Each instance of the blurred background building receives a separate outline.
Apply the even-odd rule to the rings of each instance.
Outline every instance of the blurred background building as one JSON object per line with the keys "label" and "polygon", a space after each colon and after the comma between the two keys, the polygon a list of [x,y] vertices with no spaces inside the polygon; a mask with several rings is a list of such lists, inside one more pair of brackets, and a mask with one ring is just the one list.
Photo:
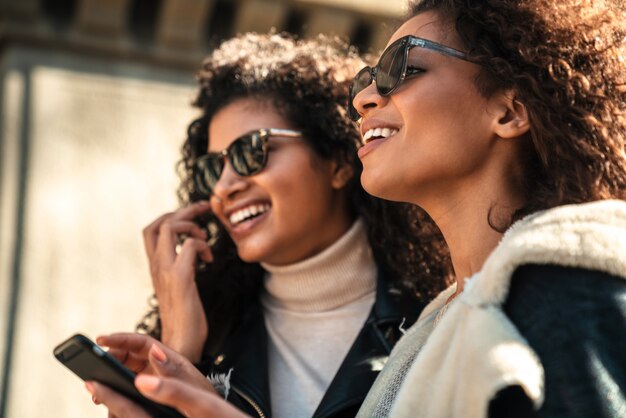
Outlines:
{"label": "blurred background building", "polygon": [[404,12],[404,0],[0,0],[0,418],[106,416],[105,409],[94,407],[80,381],[56,362],[52,355],[53,346],[77,331],[93,337],[102,333],[132,329],[146,309],[151,287],[141,241],[141,229],[158,215],[177,206],[175,164],[188,122],[193,118],[194,76],[202,59],[220,41],[239,32],[278,30],[309,37],[323,32],[347,38],[362,51],[379,52]]}

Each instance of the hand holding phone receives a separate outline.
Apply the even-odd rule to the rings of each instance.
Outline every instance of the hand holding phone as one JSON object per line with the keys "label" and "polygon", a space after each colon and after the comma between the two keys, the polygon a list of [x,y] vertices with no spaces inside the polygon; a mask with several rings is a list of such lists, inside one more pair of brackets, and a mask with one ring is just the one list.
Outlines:
{"label": "hand holding phone", "polygon": [[115,358],[82,334],[76,334],[60,344],[54,350],[54,354],[57,359],[85,381],[95,381],[103,384],[131,399],[141,406],[150,414],[155,417],[174,418],[180,418],[184,416],[172,408],[157,403],[144,397],[135,387],[134,382],[136,375]]}

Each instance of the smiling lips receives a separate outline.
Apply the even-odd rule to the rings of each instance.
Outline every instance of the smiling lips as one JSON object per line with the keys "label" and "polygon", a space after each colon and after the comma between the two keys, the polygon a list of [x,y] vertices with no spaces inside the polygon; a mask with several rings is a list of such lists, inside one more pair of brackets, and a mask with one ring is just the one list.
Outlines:
{"label": "smiling lips", "polygon": [[373,128],[375,129],[370,129],[366,131],[363,135],[362,139],[364,144],[366,144],[371,141],[382,138],[387,138],[394,135],[398,132],[398,129],[392,128]]}
{"label": "smiling lips", "polygon": [[263,204],[253,204],[242,208],[237,210],[230,214],[228,218],[230,223],[233,227],[238,225],[248,220],[258,216],[266,212],[270,209],[271,206],[268,202]]}

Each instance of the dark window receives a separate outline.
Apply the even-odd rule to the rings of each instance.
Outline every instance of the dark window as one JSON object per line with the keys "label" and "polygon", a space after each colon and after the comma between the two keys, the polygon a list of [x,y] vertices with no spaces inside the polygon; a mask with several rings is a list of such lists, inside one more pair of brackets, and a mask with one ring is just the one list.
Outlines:
{"label": "dark window", "polygon": [[307,14],[303,11],[295,9],[292,9],[287,16],[284,29],[285,31],[300,37],[305,33],[306,27],[306,23],[308,18]]}
{"label": "dark window", "polygon": [[233,36],[234,34],[233,26],[238,6],[238,2],[231,0],[217,0],[214,4],[214,8],[210,11],[211,15],[208,21],[206,36],[208,43],[211,48],[215,48],[220,43],[224,40]]}
{"label": "dark window", "polygon": [[161,8],[162,0],[134,0],[132,3],[130,8],[129,21],[130,32],[135,39],[136,40],[142,43],[150,43],[154,41],[155,34],[159,12]]}
{"label": "dark window", "polygon": [[352,35],[350,37],[352,44],[357,47],[360,53],[373,52],[367,50],[370,48],[372,32],[370,25],[364,22],[360,21],[356,26],[353,31]]}
{"label": "dark window", "polygon": [[71,25],[76,13],[76,0],[41,0],[41,7],[44,14],[56,30],[65,30]]}

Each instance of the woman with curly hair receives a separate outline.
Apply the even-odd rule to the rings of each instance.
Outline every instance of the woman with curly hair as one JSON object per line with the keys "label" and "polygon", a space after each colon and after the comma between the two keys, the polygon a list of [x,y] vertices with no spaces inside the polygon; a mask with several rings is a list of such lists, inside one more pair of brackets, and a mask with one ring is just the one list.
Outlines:
{"label": "woman with curly hair", "polygon": [[[412,15],[392,36],[376,67],[360,70],[351,87],[351,117],[359,119],[364,145],[358,152],[363,165],[362,183],[367,192],[386,199],[411,202],[423,208],[437,223],[449,247],[457,282],[430,303],[396,346],[357,416],[361,417],[626,417],[626,104],[626,16],[622,5],[617,1],[549,0],[421,0],[413,4]],[[395,133],[384,138],[378,134],[383,128]]]}
{"label": "woman with curly hair", "polygon": [[[205,62],[198,76],[200,89],[195,104],[203,113],[189,128],[181,165],[180,210],[160,217],[143,231],[158,307],[158,325],[146,328],[162,342],[192,360],[233,405],[256,417],[335,417],[354,416],[393,345],[401,335],[401,324],[412,324],[427,301],[444,288],[450,276],[443,238],[426,215],[412,205],[384,201],[366,194],[358,182],[361,169],[356,153],[360,141],[358,130],[345,114],[351,75],[364,64],[355,52],[339,41],[327,38],[305,41],[278,34],[246,34],[224,42]],[[147,365],[130,346],[156,345],[147,337],[127,335],[100,339],[138,372]],[[98,384],[89,384],[96,397],[120,417],[113,395]],[[163,345],[151,354],[158,360],[181,361],[179,369],[189,370],[187,365]],[[217,241],[209,247],[206,224]]]}

